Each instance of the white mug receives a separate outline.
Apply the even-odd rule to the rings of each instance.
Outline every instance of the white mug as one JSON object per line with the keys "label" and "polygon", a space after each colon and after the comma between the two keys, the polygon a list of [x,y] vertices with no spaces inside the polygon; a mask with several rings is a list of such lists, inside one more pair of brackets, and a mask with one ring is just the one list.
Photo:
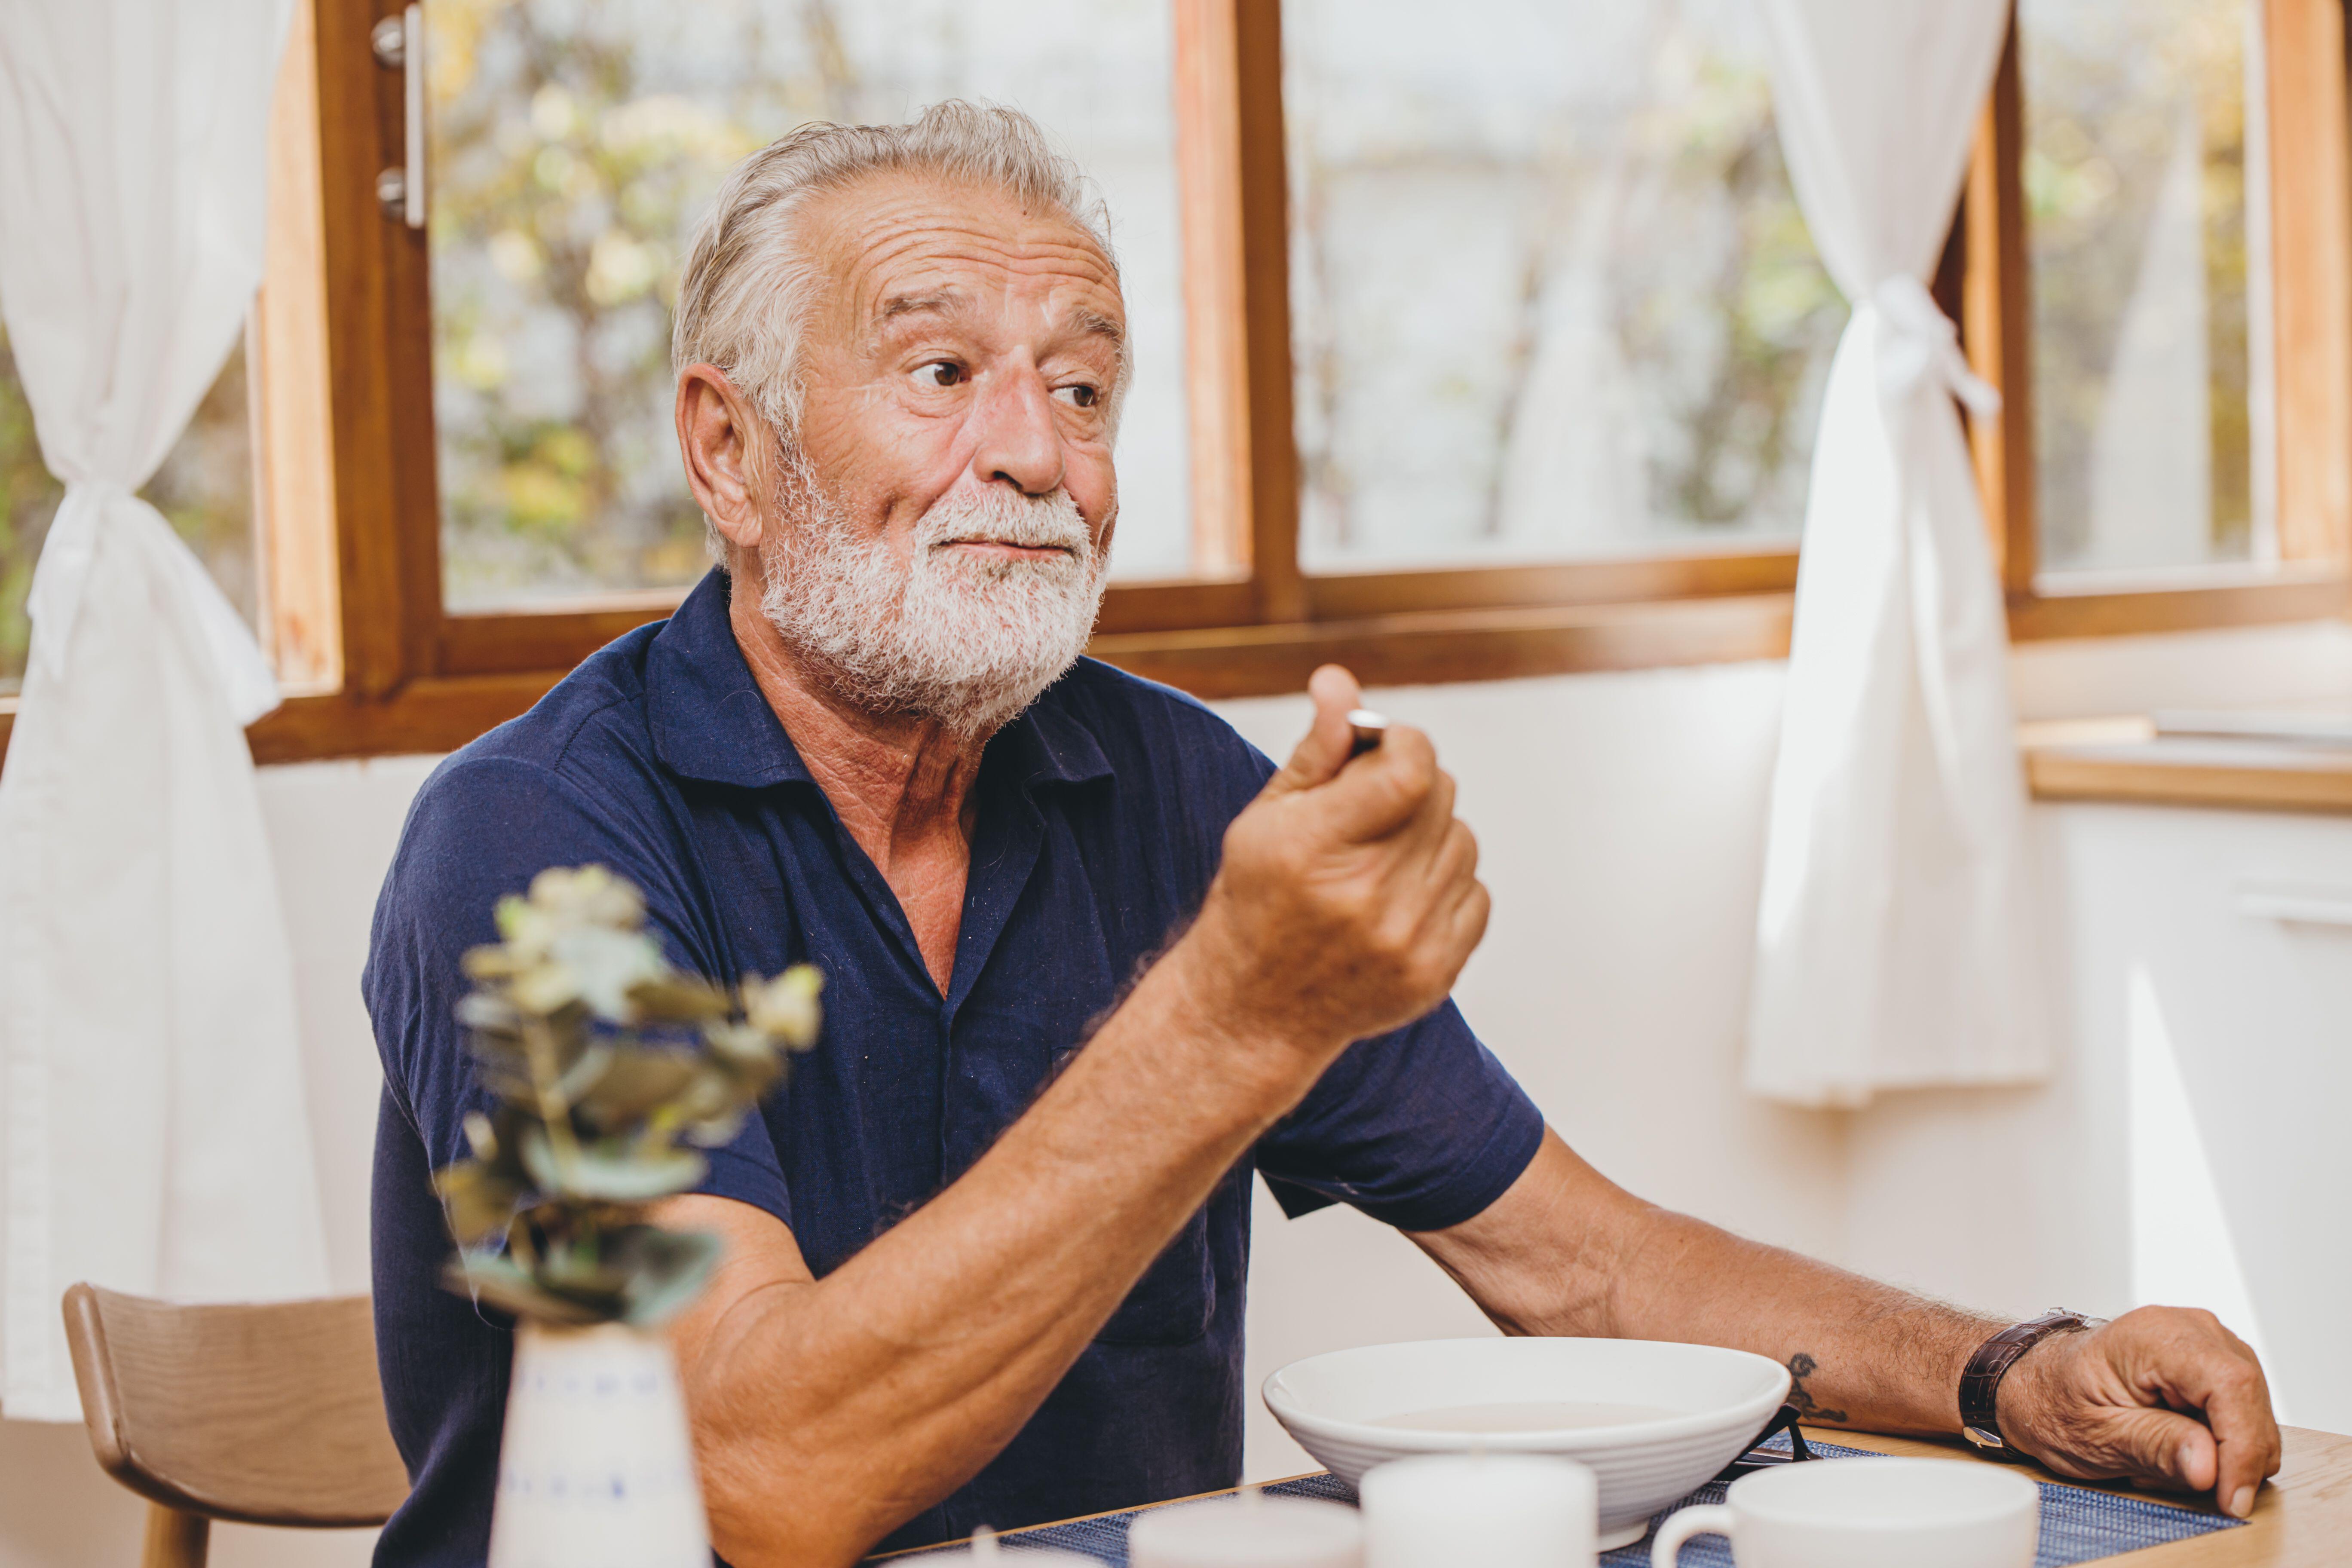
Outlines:
{"label": "white mug", "polygon": [[[1248,1488],[1236,1498],[1191,1502],[1147,1510],[1135,1521],[1127,1539],[1131,1568],[1362,1568],[1364,1527],[1358,1511],[1331,1501],[1264,1496]],[[1025,1558],[1014,1558],[1001,1568],[1029,1568]]]}
{"label": "white mug", "polygon": [[1674,1568],[1682,1544],[1700,1533],[1727,1535],[1738,1568],[2030,1568],[2036,1557],[2040,1490],[2030,1479],[1990,1463],[1961,1460],[1865,1458],[1790,1463],[1753,1472],[1730,1484],[1724,1505],[1684,1508],[1663,1522],[1652,1545],[1651,1568]]}
{"label": "white mug", "polygon": [[1364,1568],[1451,1568],[1468,1563],[1482,1568],[1592,1568],[1596,1561],[1597,1481],[1591,1468],[1569,1459],[1535,1453],[1428,1453],[1388,1461],[1367,1470],[1359,1486],[1364,1526]]}

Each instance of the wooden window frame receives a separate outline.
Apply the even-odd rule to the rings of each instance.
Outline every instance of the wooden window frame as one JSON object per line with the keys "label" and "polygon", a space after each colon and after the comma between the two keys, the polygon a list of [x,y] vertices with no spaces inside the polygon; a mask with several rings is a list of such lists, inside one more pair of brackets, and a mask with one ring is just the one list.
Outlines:
{"label": "wooden window frame", "polygon": [[[1299,689],[1316,664],[1339,658],[1373,682],[1451,679],[1767,657],[1786,651],[1793,551],[1457,571],[1307,575],[1297,563],[1279,7],[1270,0],[1174,0],[1178,159],[1187,318],[1209,325],[1187,335],[1197,579],[1112,585],[1090,651],[1210,697]],[[320,397],[295,390],[299,405],[327,409],[342,640],[337,689],[295,699],[253,730],[260,759],[445,749],[520,710],[592,650],[677,604],[676,591],[621,595],[529,611],[455,615],[443,609],[431,408],[428,263],[423,233],[383,220],[373,202],[374,172],[399,162],[400,78],[373,65],[368,32],[393,0],[317,0],[309,105],[318,126],[318,279],[309,309],[326,348]]]}
{"label": "wooden window frame", "polygon": [[2341,616],[2352,610],[2347,553],[2352,550],[2352,131],[2347,118],[2347,60],[2344,0],[2263,0],[2263,43],[2272,184],[2273,329],[2276,356],[2279,565],[2262,569],[2210,568],[2141,574],[2135,580],[2104,573],[2040,573],[2032,373],[2030,269],[2022,191],[2023,100],[2015,16],[1973,153],[1954,238],[1966,258],[1956,314],[1973,368],[2004,395],[1999,415],[1972,422],[1973,455],[2013,640],[2175,631]]}
{"label": "wooden window frame", "polygon": [[[1306,574],[1298,563],[1279,0],[1173,0],[1182,240],[1197,579],[1112,586],[1090,651],[1208,698],[1297,690],[1318,663],[1344,662],[1371,684],[1423,683],[1783,657],[1788,646],[1798,554],[1790,548],[1453,570]],[[249,731],[257,762],[449,750],[524,710],[589,652],[676,605],[677,591],[613,595],[534,610],[453,615],[443,608],[425,237],[380,213],[374,177],[402,153],[401,78],[375,65],[369,33],[395,0],[318,0],[297,6],[272,140],[270,265],[249,340],[264,531],[265,623],[290,696]],[[2022,105],[2013,24],[1935,292],[1958,320],[1974,367],[2006,395],[2000,416],[1973,423],[1972,444],[2015,638],[2174,630],[2341,616],[2352,605],[2345,565],[2352,528],[2352,222],[2342,0],[2267,0],[2283,568],[2258,579],[2121,585],[2037,574],[2026,245],[2020,184]]]}

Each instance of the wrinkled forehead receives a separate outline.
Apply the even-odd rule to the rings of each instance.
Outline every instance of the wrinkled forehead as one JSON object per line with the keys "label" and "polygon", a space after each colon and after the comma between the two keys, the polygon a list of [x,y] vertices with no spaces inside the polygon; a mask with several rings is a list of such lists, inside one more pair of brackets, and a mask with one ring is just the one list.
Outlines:
{"label": "wrinkled forehead", "polygon": [[821,279],[813,302],[818,331],[844,345],[873,342],[899,320],[918,314],[966,315],[980,322],[1026,333],[1076,331],[1117,341],[1124,333],[1124,308],[1116,267],[1089,233],[1059,208],[1034,206],[1009,192],[933,177],[896,174],[868,178],[819,197],[803,213],[800,243]]}

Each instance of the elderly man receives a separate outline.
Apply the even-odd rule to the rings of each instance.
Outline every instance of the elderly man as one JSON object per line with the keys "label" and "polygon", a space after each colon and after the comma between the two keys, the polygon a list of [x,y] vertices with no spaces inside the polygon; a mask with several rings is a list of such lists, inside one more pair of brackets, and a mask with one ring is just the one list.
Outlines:
{"label": "elderly man", "polygon": [[[1238,1480],[1250,1181],[1262,1173],[1290,1213],[1343,1201],[1408,1232],[1507,1332],[1692,1340],[1759,1351],[1800,1372],[1794,1397],[1816,1420],[1897,1432],[1956,1431],[1964,1374],[2006,1323],[1917,1299],[1641,1203],[1567,1148],[1445,999],[1488,916],[1472,842],[1426,738],[1407,729],[1351,761],[1345,672],[1317,672],[1313,727],[1278,771],[1195,702],[1084,659],[1118,510],[1112,454],[1127,361],[1118,273],[1082,183],[1020,115],[948,104],[905,128],[808,127],[755,155],[727,184],[691,250],[677,321],[677,426],[688,477],[724,558],[668,622],[638,629],[591,658],[530,712],[451,757],[419,795],[380,904],[365,988],[386,1068],[373,1235],[380,1352],[391,1416],[416,1487],[379,1547],[383,1563],[471,1563],[484,1556],[509,1332],[437,1282],[450,1247],[426,1175],[461,1152],[461,1117],[478,1102],[454,1016],[462,949],[488,937],[491,903],[549,865],[601,861],[638,885],[676,961],[721,977],[814,960],[829,977],[823,1044],[666,1219],[721,1234],[729,1253],[711,1290],[675,1328],[717,1550],[736,1565],[847,1563],[865,1552],[1196,1492]],[[1970,1423],[2072,1476],[2133,1476],[2201,1492],[2241,1515],[2280,1456],[2263,1375],[2247,1347],[2205,1313],[2149,1308],[2107,1323],[2037,1327]]]}

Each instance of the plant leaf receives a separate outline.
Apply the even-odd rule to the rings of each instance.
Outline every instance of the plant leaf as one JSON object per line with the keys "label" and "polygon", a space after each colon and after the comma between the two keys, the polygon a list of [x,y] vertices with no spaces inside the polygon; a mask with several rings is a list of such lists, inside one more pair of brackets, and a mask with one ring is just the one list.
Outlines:
{"label": "plant leaf", "polygon": [[447,1273],[454,1286],[504,1310],[554,1323],[626,1320],[650,1325],[672,1317],[703,1288],[719,1254],[716,1237],[668,1234],[642,1218],[647,1203],[690,1189],[709,1170],[704,1158],[679,1140],[708,1146],[731,1138],[755,1103],[785,1077],[790,1054],[811,1047],[821,1022],[819,972],[803,963],[768,980],[748,974],[732,989],[674,968],[646,925],[643,895],[604,866],[547,868],[524,895],[500,899],[494,912],[500,942],[467,951],[462,964],[474,987],[459,1007],[480,1082],[493,1096],[489,1117],[470,1116],[466,1130],[474,1158],[455,1162],[434,1179],[462,1250]]}
{"label": "plant leaf", "polygon": [[584,1301],[543,1288],[531,1275],[503,1255],[479,1251],[462,1251],[445,1268],[445,1280],[452,1289],[469,1295],[515,1315],[550,1323],[580,1324],[614,1321],[621,1315],[621,1303]]}
{"label": "plant leaf", "polygon": [[670,970],[658,976],[640,982],[630,991],[630,999],[641,1016],[658,1023],[692,1024],[727,1016],[732,1005],[723,990],[697,976]]}
{"label": "plant leaf", "polygon": [[434,1173],[433,1186],[442,1201],[451,1234],[463,1246],[470,1246],[505,1230],[524,1194],[521,1184],[510,1180],[490,1162],[480,1160],[459,1161]]}
{"label": "plant leaf", "polygon": [[767,982],[747,975],[740,987],[746,1016],[752,1026],[794,1050],[805,1050],[814,1044],[822,1016],[818,997],[823,985],[822,973],[812,964],[795,964]]}
{"label": "plant leaf", "polygon": [[691,1086],[699,1069],[696,1059],[684,1052],[624,1047],[612,1050],[602,1072],[571,1097],[575,1110],[602,1131],[615,1132],[634,1129]]}
{"label": "plant leaf", "polygon": [[630,1282],[625,1292],[624,1320],[635,1327],[655,1327],[674,1316],[700,1294],[722,1255],[724,1246],[716,1235],[699,1232],[677,1232],[648,1225],[631,1227],[607,1241],[613,1261],[628,1274]]}
{"label": "plant leaf", "polygon": [[698,1154],[675,1148],[635,1146],[607,1139],[582,1144],[570,1161],[558,1161],[544,1126],[528,1123],[522,1130],[520,1141],[522,1163],[538,1190],[551,1196],[623,1204],[639,1204],[687,1191],[701,1179],[709,1167]]}
{"label": "plant leaf", "polygon": [[557,1096],[568,1106],[577,1106],[581,1098],[602,1076],[616,1057],[620,1048],[608,1041],[595,1040],[588,1043],[560,1074],[555,1086]]}
{"label": "plant leaf", "polygon": [[[630,993],[639,985],[661,980],[669,971],[656,940],[644,931],[586,927],[563,931],[551,943],[551,969],[561,969],[572,989],[601,1019],[624,1024],[635,1021]],[[538,977],[527,975],[516,983],[519,1000],[525,984]]]}
{"label": "plant leaf", "polygon": [[572,1242],[550,1249],[528,1273],[540,1287],[575,1300],[621,1301],[632,1283],[630,1267],[625,1258],[601,1257],[600,1252],[612,1249],[609,1241],[601,1239]]}

